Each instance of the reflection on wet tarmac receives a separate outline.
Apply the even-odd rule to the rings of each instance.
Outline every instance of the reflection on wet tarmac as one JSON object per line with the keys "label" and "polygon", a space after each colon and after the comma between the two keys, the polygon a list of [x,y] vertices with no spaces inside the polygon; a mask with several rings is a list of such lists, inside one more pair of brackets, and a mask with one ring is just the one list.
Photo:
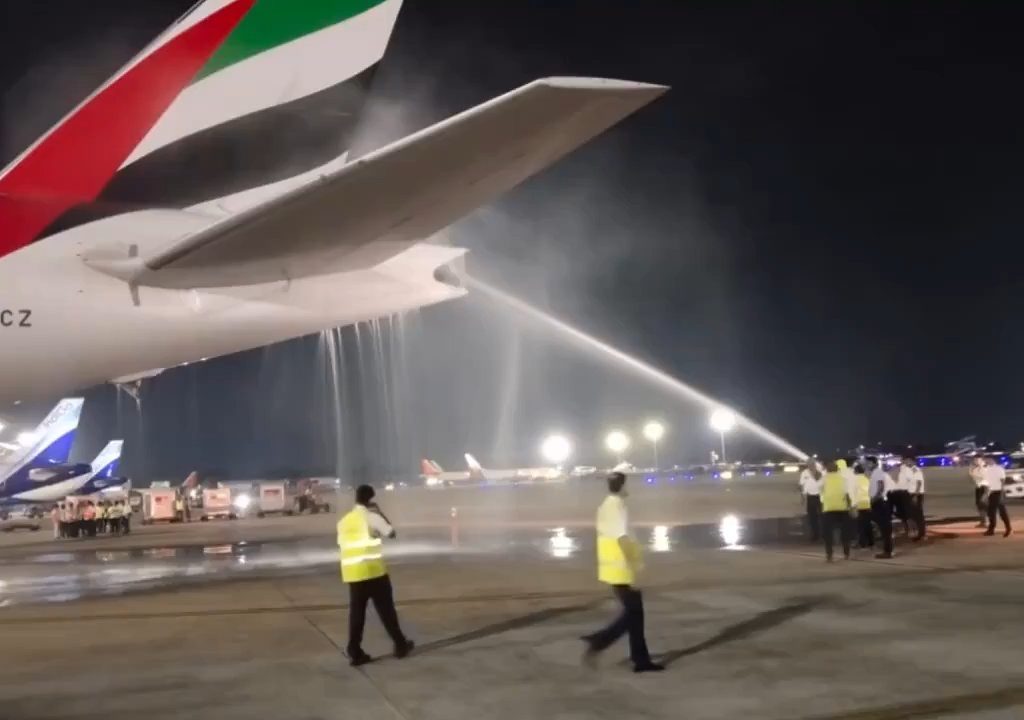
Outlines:
{"label": "reflection on wet tarmac", "polygon": [[737,516],[731,514],[723,517],[719,524],[719,533],[723,543],[727,549],[734,549],[742,547],[740,544],[742,537],[742,526]]}
{"label": "reflection on wet tarmac", "polygon": [[[19,603],[68,601],[84,597],[115,595],[200,582],[216,582],[240,577],[279,576],[325,571],[337,565],[337,550],[331,537],[277,542],[242,542],[227,544],[46,553],[2,559],[4,580],[0,582],[0,606]],[[559,560],[586,559],[594,553],[594,529],[557,527],[543,530],[504,526],[462,531],[456,548],[446,529],[409,532],[401,541],[389,545],[386,554],[389,562],[424,562],[461,555],[532,556],[541,555]],[[714,524],[675,526],[667,524],[636,528],[636,538],[654,553],[668,553],[700,548],[736,549],[803,541],[803,526],[800,518],[744,519],[730,513]]]}
{"label": "reflection on wet tarmac", "polygon": [[552,535],[549,540],[551,555],[556,558],[563,559],[570,558],[576,549],[576,542],[573,538],[568,536],[565,528],[560,527],[552,530]]}
{"label": "reflection on wet tarmac", "polygon": [[668,526],[663,525],[659,525],[652,528],[650,543],[650,547],[653,552],[669,552],[672,546]]}

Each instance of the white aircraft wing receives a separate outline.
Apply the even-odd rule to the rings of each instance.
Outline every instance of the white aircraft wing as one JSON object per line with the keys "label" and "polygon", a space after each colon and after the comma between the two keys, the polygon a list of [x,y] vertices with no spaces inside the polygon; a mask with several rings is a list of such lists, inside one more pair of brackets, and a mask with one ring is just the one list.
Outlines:
{"label": "white aircraft wing", "polygon": [[538,80],[382,148],[304,186],[186,236],[168,248],[150,257],[139,257],[106,269],[136,285],[182,289],[247,285],[371,267],[427,237],[527,179],[662,94],[664,86],[590,78],[551,78]]}

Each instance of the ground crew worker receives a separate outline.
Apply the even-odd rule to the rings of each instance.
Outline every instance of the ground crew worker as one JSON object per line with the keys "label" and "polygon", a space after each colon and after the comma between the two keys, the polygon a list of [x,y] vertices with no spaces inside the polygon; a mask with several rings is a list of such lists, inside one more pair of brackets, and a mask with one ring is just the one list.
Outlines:
{"label": "ground crew worker", "polygon": [[890,498],[895,514],[902,521],[904,535],[909,536],[909,522],[912,516],[911,499],[911,490],[916,486],[916,480],[912,471],[916,464],[914,457],[904,457],[896,478],[895,489]]}
{"label": "ground crew worker", "polygon": [[373,501],[375,490],[367,485],[361,485],[355,491],[355,506],[337,523],[337,539],[340,550],[341,574],[350,591],[349,634],[347,653],[351,666],[360,666],[373,660],[361,647],[367,603],[372,600],[378,615],[394,644],[394,655],[399,658],[405,658],[414,647],[414,642],[405,636],[400,626],[393,598],[393,589],[381,552],[382,538],[394,538],[397,534]]}
{"label": "ground crew worker", "polygon": [[833,562],[833,546],[835,529],[839,528],[845,558],[850,559],[850,548],[849,515],[851,503],[849,478],[844,476],[837,462],[830,460],[825,465],[826,472],[823,477],[821,496],[823,513],[822,518],[827,562]]}
{"label": "ground crew worker", "polygon": [[925,521],[925,471],[915,465],[910,470],[910,474],[913,483],[910,487],[910,510],[912,511],[913,523],[918,526],[918,534],[912,541],[918,543],[925,539],[926,528]]}
{"label": "ground crew worker", "polygon": [[854,503],[857,511],[858,543],[858,548],[869,548],[874,546],[871,505],[870,480],[861,464],[857,463],[853,467],[855,485],[854,490]]}
{"label": "ground crew worker", "polygon": [[102,501],[97,504],[97,516],[96,520],[97,532],[102,534],[108,532],[108,519],[109,503],[106,501]]}
{"label": "ground crew worker", "polygon": [[185,522],[185,505],[182,494],[178,493],[175,497],[174,505],[175,509],[176,522]]}
{"label": "ground crew worker", "polygon": [[811,542],[818,542],[820,538],[820,526],[821,506],[820,493],[822,472],[818,462],[812,457],[800,474],[799,483],[800,490],[803,497]]}
{"label": "ground crew worker", "polygon": [[892,506],[888,496],[895,488],[895,484],[890,474],[882,469],[877,458],[870,456],[867,460],[870,473],[869,494],[871,498],[872,515],[881,535],[883,547],[883,552],[874,556],[879,559],[892,559],[893,553]]}
{"label": "ground crew worker", "polygon": [[1009,537],[1013,533],[1009,516],[1005,506],[1003,497],[1005,478],[1005,469],[997,463],[993,456],[985,456],[985,480],[988,492],[988,504],[987,508],[988,526],[984,535],[989,536],[994,535],[997,511],[1004,527],[1004,537]]}
{"label": "ground crew worker", "polygon": [[129,500],[117,502],[122,511],[121,527],[122,533],[127,536],[131,531],[131,522],[132,510]]}
{"label": "ground crew worker", "polygon": [[82,512],[82,522],[83,536],[94,537],[96,536],[95,520],[96,514],[95,504],[91,501],[87,501],[84,506]]}
{"label": "ground crew worker", "polygon": [[984,459],[979,456],[975,456],[971,461],[969,468],[969,474],[974,484],[974,499],[975,507],[978,513],[979,520],[978,527],[987,527],[987,497],[986,499],[987,486],[985,482],[985,466]]}
{"label": "ground crew worker", "polygon": [[112,503],[108,509],[107,518],[109,529],[111,534],[116,536],[120,535],[121,525],[121,508],[116,503]]}
{"label": "ground crew worker", "polygon": [[662,671],[665,667],[652,661],[645,639],[643,602],[641,591],[634,587],[641,564],[640,547],[629,533],[625,486],[626,476],[620,472],[614,472],[607,478],[609,494],[599,507],[596,520],[597,542],[598,579],[611,586],[622,607],[622,613],[609,625],[598,632],[582,637],[587,646],[584,653],[584,662],[591,666],[599,654],[628,632],[630,645],[630,657],[636,673]]}
{"label": "ground crew worker", "polygon": [[58,539],[63,536],[63,532],[61,514],[61,506],[55,503],[51,509],[50,515],[53,526],[53,535],[54,539]]}

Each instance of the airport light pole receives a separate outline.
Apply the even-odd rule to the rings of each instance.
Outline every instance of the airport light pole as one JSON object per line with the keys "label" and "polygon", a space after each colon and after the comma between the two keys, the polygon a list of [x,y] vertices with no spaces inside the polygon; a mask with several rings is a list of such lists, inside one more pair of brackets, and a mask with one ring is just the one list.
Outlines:
{"label": "airport light pole", "polygon": [[605,444],[608,450],[615,454],[619,463],[623,463],[623,454],[630,445],[630,437],[620,430],[613,430],[606,435]]}
{"label": "airport light pole", "polygon": [[657,421],[650,421],[643,426],[643,436],[652,444],[653,450],[654,468],[659,469],[658,454],[658,443],[663,437],[665,432],[665,428],[663,424]]}
{"label": "airport light pole", "polygon": [[544,439],[541,445],[541,453],[544,459],[549,463],[555,466],[559,466],[566,462],[572,452],[572,445],[570,441],[566,436],[558,434],[553,434]]}
{"label": "airport light pole", "polygon": [[733,429],[736,424],[736,414],[727,408],[718,408],[711,413],[710,420],[710,426],[720,434],[721,446],[721,460],[722,464],[726,464],[725,434]]}

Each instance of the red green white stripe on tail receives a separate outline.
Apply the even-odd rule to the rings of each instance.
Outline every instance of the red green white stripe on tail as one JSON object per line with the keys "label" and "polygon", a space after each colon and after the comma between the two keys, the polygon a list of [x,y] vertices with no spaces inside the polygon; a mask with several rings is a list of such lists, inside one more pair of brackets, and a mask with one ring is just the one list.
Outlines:
{"label": "red green white stripe on tail", "polygon": [[377,64],[383,56],[401,5],[401,0],[259,0],[199,72],[194,82],[187,87],[126,161],[125,166],[168,144],[226,121],[297,100],[345,82]]}

